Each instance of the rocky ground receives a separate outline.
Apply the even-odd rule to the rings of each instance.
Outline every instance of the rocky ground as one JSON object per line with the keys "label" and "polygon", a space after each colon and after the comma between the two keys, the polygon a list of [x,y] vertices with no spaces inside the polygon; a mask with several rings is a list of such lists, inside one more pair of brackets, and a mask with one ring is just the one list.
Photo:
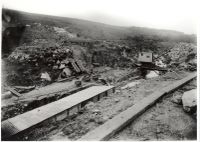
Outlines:
{"label": "rocky ground", "polygon": [[[76,89],[75,81],[81,81],[85,84],[94,83],[98,85],[113,85],[117,87],[116,92],[96,103],[90,103],[78,114],[71,118],[67,118],[56,123],[39,126],[33,131],[21,136],[18,140],[60,140],[65,139],[76,140],[89,131],[104,123],[109,119],[131,106],[161,87],[163,87],[178,79],[180,79],[187,75],[187,72],[196,71],[197,62],[195,38],[190,41],[186,35],[186,40],[175,40],[155,37],[153,36],[143,36],[139,35],[134,37],[123,35],[123,40],[112,40],[112,38],[105,38],[98,40],[92,39],[93,35],[99,35],[95,37],[106,37],[106,31],[109,29],[96,31],[97,26],[92,26],[93,31],[87,29],[88,25],[79,23],[78,25],[72,23],[64,22],[58,22],[62,19],[53,20],[49,17],[38,19],[39,15],[34,18],[29,14],[24,17],[20,18],[22,23],[12,28],[6,28],[9,24],[4,23],[3,44],[4,49],[2,63],[2,94],[9,93],[10,96],[2,99],[3,104],[2,108],[2,120],[10,118],[40,106],[45,105],[40,103],[29,109],[25,109],[27,106],[27,102],[20,102],[20,98],[14,97],[8,90],[9,87],[14,88],[17,86],[27,87],[34,86],[34,90],[48,86],[52,89],[56,83],[59,89],[58,80],[62,79],[66,79],[68,90]],[[141,79],[140,74],[136,67],[138,53],[143,50],[147,52],[152,52],[156,57],[161,56],[154,62],[164,64],[168,71],[167,75],[160,73],[160,76],[148,79]],[[79,60],[85,69],[78,72],[73,66],[71,61]],[[49,103],[58,99],[49,100],[48,94],[44,99],[48,100],[45,104]],[[108,34],[112,37],[114,35],[112,32]],[[24,99],[29,98],[29,96],[23,96]],[[33,98],[39,97],[37,96],[30,96]],[[22,31],[19,31],[20,27],[22,27]],[[171,103],[169,106],[175,107]],[[82,30],[79,29],[82,24]],[[163,108],[164,111],[169,108]],[[177,110],[181,114],[181,110]]]}
{"label": "rocky ground", "polygon": [[[19,140],[52,140],[65,139],[76,140],[91,130],[106,122],[114,116],[136,103],[156,90],[169,84],[177,79],[183,78],[188,72],[196,70],[196,45],[185,43],[177,43],[173,46],[176,50],[172,48],[170,52],[162,56],[158,61],[165,64],[169,72],[166,74],[159,73],[162,75],[155,78],[144,80],[146,79],[141,79],[140,74],[134,65],[137,62],[136,57],[137,53],[134,47],[131,51],[124,43],[112,42],[101,42],[103,43],[98,43],[91,47],[90,46],[76,45],[59,45],[43,44],[28,48],[27,44],[18,48],[3,62],[3,91],[6,91],[6,87],[18,85],[24,86],[33,85],[37,88],[41,88],[47,85],[54,83],[58,80],[60,73],[66,68],[70,69],[74,78],[70,82],[74,82],[76,80],[81,80],[90,83],[94,82],[100,85],[105,84],[109,84],[117,86],[116,93],[109,96],[94,104],[92,102],[85,107],[80,113],[71,118],[67,118],[56,123],[38,126],[32,131],[20,136]],[[11,104],[14,102],[13,106],[7,106],[10,102],[5,104],[2,108],[3,112],[3,120],[10,118],[35,108],[26,110],[26,104],[16,102],[11,100]],[[87,70],[84,72],[78,73],[67,64],[71,60],[76,59],[77,56]],[[51,81],[44,81],[41,77],[41,73],[47,73],[51,79]],[[138,79],[136,85],[134,86],[136,79]],[[184,52],[181,52],[184,46]],[[105,80],[104,84],[101,80]],[[44,82],[48,82],[45,85]]]}
{"label": "rocky ground", "polygon": [[157,140],[161,141],[164,140],[196,140],[197,138],[197,118],[196,113],[191,114],[184,111],[183,106],[180,102],[177,101],[177,98],[181,98],[184,92],[188,91],[197,87],[196,84],[196,80],[193,80],[193,81],[174,92],[170,94],[169,94],[160,100],[156,105],[151,108],[129,125],[125,129],[121,131],[112,138],[110,139],[111,141],[128,140],[135,140],[144,141],[148,140],[152,141]]}
{"label": "rocky ground", "polygon": [[[96,103],[91,102],[87,104],[83,110],[72,118],[67,118],[61,121],[55,123],[49,124],[45,124],[37,127],[32,131],[27,133],[19,138],[19,140],[68,140],[66,139],[74,140],[78,139],[89,131],[92,130],[126,109],[136,103],[140,100],[152,93],[156,90],[170,84],[171,82],[175,81],[175,73],[168,73],[168,74],[161,76],[145,80],[143,79],[137,80],[138,84],[134,86],[132,85],[135,81],[134,76],[128,80],[121,82],[117,88],[115,93],[109,96],[104,98]],[[183,77],[188,74],[185,72],[178,72]],[[123,87],[127,85],[129,87]]]}
{"label": "rocky ground", "polygon": [[[84,76],[83,74],[82,76],[78,76],[70,81],[59,82],[53,83],[44,87],[37,88],[29,92],[25,93],[20,97],[18,98],[10,94],[8,97],[2,98],[1,105],[2,115],[1,120],[4,120],[13,117],[31,110],[35,108],[57,100],[63,98],[61,97],[69,95],[75,92],[76,90],[79,91],[81,90],[80,87],[76,87],[75,82],[81,80]],[[111,84],[117,83],[115,82],[128,74],[134,72],[130,69],[122,69],[124,68],[115,69],[108,67],[98,67],[100,68],[96,68],[96,73],[95,73],[98,78],[104,78],[105,80],[109,80]],[[82,81],[82,87],[87,86],[85,87],[92,85],[103,85],[101,81],[97,79],[98,80],[93,80],[90,76],[90,81],[84,82],[86,81]],[[57,90],[57,92],[58,92],[64,89],[65,93],[57,93],[50,95],[53,92]],[[42,96],[40,95],[43,94]]]}

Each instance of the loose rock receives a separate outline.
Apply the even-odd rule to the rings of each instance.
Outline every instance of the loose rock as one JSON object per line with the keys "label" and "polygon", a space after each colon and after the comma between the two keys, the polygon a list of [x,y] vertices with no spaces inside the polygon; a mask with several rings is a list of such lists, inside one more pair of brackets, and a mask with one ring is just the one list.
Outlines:
{"label": "loose rock", "polygon": [[183,94],[182,99],[183,105],[183,109],[187,112],[196,112],[197,102],[197,90],[195,89],[188,91]]}

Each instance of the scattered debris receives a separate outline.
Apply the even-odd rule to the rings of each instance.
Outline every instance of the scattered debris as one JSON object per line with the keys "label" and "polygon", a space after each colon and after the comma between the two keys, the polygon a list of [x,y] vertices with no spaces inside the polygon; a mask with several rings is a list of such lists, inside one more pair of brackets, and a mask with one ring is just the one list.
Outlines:
{"label": "scattered debris", "polygon": [[65,64],[60,64],[59,70],[60,69],[64,69],[65,68]]}
{"label": "scattered debris", "polygon": [[116,103],[120,101],[118,98],[115,98],[114,101]]}
{"label": "scattered debris", "polygon": [[87,75],[83,77],[82,80],[82,81],[86,82],[90,82],[91,80],[90,76],[88,75]]}
{"label": "scattered debris", "polygon": [[49,81],[51,81],[51,79],[48,73],[46,72],[42,73],[41,74],[41,79]]}
{"label": "scattered debris", "polygon": [[22,95],[16,91],[12,88],[8,87],[7,89],[11,92],[13,92],[11,93],[17,97],[20,97]]}
{"label": "scattered debris", "polygon": [[98,114],[102,112],[98,109],[95,109],[91,111],[96,114]]}
{"label": "scattered debris", "polygon": [[34,87],[36,86],[14,86],[14,88],[15,88],[21,93],[25,93],[30,91],[36,88]]}
{"label": "scattered debris", "polygon": [[94,103],[93,102],[89,102],[84,106],[88,109],[90,109],[94,107]]}
{"label": "scattered debris", "polygon": [[70,69],[66,67],[66,68],[63,69],[62,74],[61,73],[62,78],[67,77],[72,75],[72,73]]}
{"label": "scattered debris", "polygon": [[159,71],[150,71],[146,76],[146,78],[153,78],[159,76]]}
{"label": "scattered debris", "polygon": [[175,104],[181,105],[182,103],[182,95],[176,95],[172,97],[172,102],[177,103]]}
{"label": "scattered debris", "polygon": [[80,87],[82,84],[82,82],[80,81],[75,81],[75,83],[76,87]]}
{"label": "scattered debris", "polygon": [[125,89],[133,87],[141,83],[139,82],[141,81],[136,81],[134,82],[128,83],[128,84],[122,87],[121,88],[121,89]]}
{"label": "scattered debris", "polygon": [[117,93],[118,93],[122,92],[119,90],[114,91]]}

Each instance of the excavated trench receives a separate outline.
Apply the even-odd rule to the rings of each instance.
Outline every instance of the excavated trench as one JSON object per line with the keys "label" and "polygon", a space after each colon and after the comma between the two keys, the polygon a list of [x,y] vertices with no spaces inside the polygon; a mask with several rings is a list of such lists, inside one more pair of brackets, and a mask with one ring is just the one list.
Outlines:
{"label": "excavated trench", "polygon": [[[3,121],[10,118],[14,117],[18,115],[34,109],[50,103],[58,100],[68,96],[77,92],[83,90],[92,86],[94,85],[92,84],[84,86],[77,88],[76,88],[66,93],[67,92],[61,93],[63,92],[57,93],[54,94],[54,95],[43,98],[39,100],[27,101],[19,101],[12,105],[5,106],[1,108],[2,112],[2,116],[1,120]],[[116,81],[119,83],[128,79],[131,77],[137,76],[138,75],[138,71],[136,69],[135,71],[131,71],[131,72],[120,77]]]}
{"label": "excavated trench", "polygon": [[94,85],[86,85],[88,86],[84,86],[82,87],[76,88],[68,92],[63,94],[62,92],[54,94],[53,96],[42,98],[44,99],[30,101],[28,102],[19,102],[13,105],[6,106],[1,108],[2,112],[2,116],[1,121],[3,121],[7,119],[11,118],[26,112],[42,106],[53,102],[68,96],[77,92],[83,90],[92,86]]}

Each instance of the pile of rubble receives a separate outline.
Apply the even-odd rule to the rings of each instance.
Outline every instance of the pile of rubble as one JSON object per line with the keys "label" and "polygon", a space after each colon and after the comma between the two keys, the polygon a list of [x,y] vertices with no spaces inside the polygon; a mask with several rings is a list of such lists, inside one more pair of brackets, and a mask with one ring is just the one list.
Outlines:
{"label": "pile of rubble", "polygon": [[[125,41],[115,40],[111,41],[107,40],[94,40],[88,39],[78,36],[78,33],[75,33],[66,27],[59,27],[51,26],[39,23],[34,23],[30,25],[27,25],[22,38],[22,42],[18,48],[8,57],[8,61],[19,66],[19,68],[16,74],[8,75],[11,79],[10,83],[14,80],[22,80],[22,78],[29,79],[28,83],[20,84],[22,83],[17,84],[13,83],[15,85],[31,85],[40,84],[41,80],[45,80],[49,82],[53,82],[59,79],[78,75],[83,72],[89,72],[84,68],[91,68],[91,69],[102,66],[106,66],[114,68],[120,67],[123,68],[131,68],[134,61],[129,59],[136,59],[140,48],[135,48],[135,41],[130,45],[129,41]],[[196,70],[196,48],[193,44],[187,43],[175,43],[173,48],[168,55],[171,61],[170,66],[174,67],[173,66],[192,71]],[[157,64],[161,66],[166,66],[165,59],[161,59]],[[17,78],[14,76],[18,76]]]}
{"label": "pile of rubble", "polygon": [[168,52],[169,57],[171,60],[170,66],[173,67],[177,67],[182,70],[195,71],[197,68],[197,48],[194,44],[188,43],[184,43],[180,42],[182,43],[176,43],[169,53]]}
{"label": "pile of rubble", "polygon": [[30,76],[31,75],[34,81],[45,80],[50,82],[59,79],[65,78],[82,73],[87,72],[81,61],[75,57],[74,56],[73,50],[68,46],[63,47],[58,45],[49,46],[45,44],[45,47],[44,45],[32,46],[23,46],[16,48],[14,52],[8,57],[8,61],[13,64],[19,64],[21,68],[20,71],[22,75],[26,78],[26,76]]}

